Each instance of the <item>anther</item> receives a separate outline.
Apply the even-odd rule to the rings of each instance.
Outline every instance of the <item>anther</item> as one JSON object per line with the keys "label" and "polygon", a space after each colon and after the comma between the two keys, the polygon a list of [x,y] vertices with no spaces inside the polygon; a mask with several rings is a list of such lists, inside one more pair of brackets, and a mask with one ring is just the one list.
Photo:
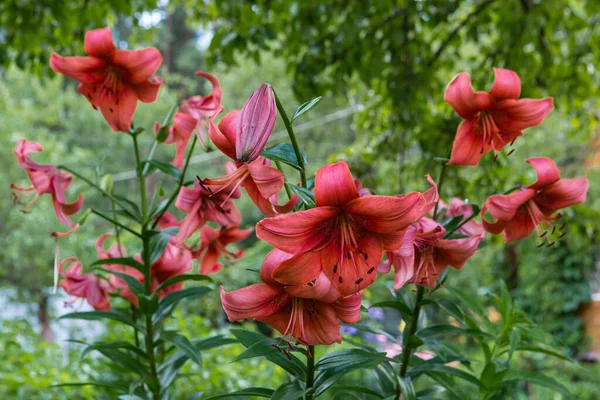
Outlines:
{"label": "anther", "polygon": [[512,149],[507,155],[508,156],[510,156],[515,150],[516,149]]}
{"label": "anther", "polygon": [[556,230],[556,226],[553,226],[553,228],[551,234],[554,234]]}
{"label": "anther", "polygon": [[566,224],[566,222],[564,223],[563,224],[559,229],[561,231],[565,228]]}
{"label": "anther", "polygon": [[359,284],[365,279],[362,278],[360,278],[356,280],[355,283],[356,284],[358,285]]}
{"label": "anther", "polygon": [[546,231],[544,231],[544,233],[538,237],[542,238],[547,235],[548,232]]}
{"label": "anther", "polygon": [[335,274],[337,273],[338,265],[336,265],[338,264],[334,265],[333,272]]}
{"label": "anther", "polygon": [[498,154],[495,154],[494,157],[493,161],[495,162],[498,158]]}
{"label": "anther", "polygon": [[516,137],[510,142],[510,146],[512,146],[515,142],[517,138]]}
{"label": "anther", "polygon": [[559,239],[563,237],[567,234],[567,232],[563,232],[559,237],[558,235],[558,239]]}
{"label": "anther", "polygon": [[373,273],[373,272],[375,269],[375,267],[370,268],[367,272],[369,274]]}
{"label": "anther", "polygon": [[557,242],[553,241],[555,242],[551,242],[546,246],[549,247],[553,246],[553,245]]}
{"label": "anther", "polygon": [[540,243],[537,247],[538,248],[540,248],[544,246],[545,242]]}
{"label": "anther", "polygon": [[338,276],[340,277],[338,279],[340,284],[344,283],[343,282],[343,280],[342,276]]}

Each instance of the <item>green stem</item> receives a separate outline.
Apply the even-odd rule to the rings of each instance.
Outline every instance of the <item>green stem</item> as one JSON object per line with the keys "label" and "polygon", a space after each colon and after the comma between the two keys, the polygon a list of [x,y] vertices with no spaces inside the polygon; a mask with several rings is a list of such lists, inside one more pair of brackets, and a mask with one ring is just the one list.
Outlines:
{"label": "green stem", "polygon": [[141,165],[140,153],[137,139],[137,135],[133,134],[132,135],[134,145],[136,164],[136,171],[138,176],[140,191],[141,200],[142,216],[142,222],[145,230],[147,222],[147,197],[145,179]]}
{"label": "green stem", "polygon": [[[148,156],[147,158],[147,162],[148,161],[152,160],[158,145],[158,141],[156,140],[155,139]],[[143,169],[142,174],[145,176],[148,172],[150,165],[149,163],[146,163]]]}
{"label": "green stem", "polygon": [[[307,364],[307,368],[306,389],[313,388],[314,384],[315,364],[315,356],[316,358],[315,350],[316,352],[315,346],[308,346]],[[313,400],[313,391],[307,393],[304,400]]]}
{"label": "green stem", "polygon": [[58,168],[62,170],[66,171],[77,177],[83,181],[91,187],[95,189],[99,192],[104,196],[107,197],[117,204],[123,208],[125,208],[121,202],[111,194],[104,190],[99,186],[75,171],[63,165],[59,165]]}
{"label": "green stem", "polygon": [[[138,330],[135,328],[133,329],[134,333],[134,338],[136,347],[138,348],[140,347],[140,343],[138,334]],[[135,324],[137,321],[137,315],[135,306],[132,303],[131,306],[132,319],[134,322]]]}
{"label": "green stem", "polygon": [[[144,266],[144,293],[148,296],[152,294],[151,259],[150,238],[148,226],[148,218],[146,185],[139,153],[139,148],[137,140],[137,135],[132,134],[134,146],[136,162],[136,169],[138,176],[143,218],[142,229],[142,240],[143,244],[142,251],[142,258]],[[149,365],[152,378],[152,382],[149,386],[154,400],[160,400],[160,385],[158,377],[155,359],[154,342],[152,315],[146,313],[145,318],[145,342],[146,352],[149,358]]]}
{"label": "green stem", "polygon": [[445,233],[444,238],[447,238],[463,226],[468,222],[474,218],[475,218],[477,214],[473,213],[473,214],[464,220],[459,224],[452,230]]}
{"label": "green stem", "polygon": [[276,103],[277,108],[287,130],[293,148],[297,159],[298,165],[301,169],[300,168],[300,172],[302,187],[306,188],[307,186],[304,159],[302,158],[302,154],[298,145],[295,134],[293,130],[292,124],[289,119],[282,104],[281,103],[276,93],[274,92]]}
{"label": "green stem", "polygon": [[[292,197],[292,195],[291,191],[285,183],[284,184],[284,188],[288,197],[288,199],[291,199]],[[275,161],[275,163],[278,169],[283,173],[282,167],[280,162],[279,161]]]}
{"label": "green stem", "polygon": [[403,345],[401,366],[400,373],[400,377],[405,377],[407,370],[412,350],[408,345],[408,339],[415,334],[418,326],[419,315],[421,306],[421,302],[423,298],[424,294],[424,286],[417,286],[417,292],[412,316],[411,323],[405,327],[403,334]]}
{"label": "green stem", "polygon": [[[441,196],[441,189],[443,185],[444,181],[445,174],[446,168],[446,163],[444,163],[440,172],[437,183],[439,196]],[[433,217],[434,220],[437,220],[437,213],[438,211],[439,199],[434,208]]]}
{"label": "green stem", "polygon": [[[115,231],[115,235],[118,247],[120,257],[124,257],[124,256],[121,252],[120,228],[120,226],[116,224],[114,225]],[[118,223],[118,218],[116,212],[115,206],[115,202],[111,199],[111,208],[113,212],[113,217],[114,221]]]}
{"label": "green stem", "polygon": [[120,228],[125,230],[135,235],[136,236],[141,238],[142,236],[141,234],[120,223],[117,221],[95,209],[91,209],[91,212],[96,215],[102,218],[116,226],[119,226]]}
{"label": "green stem", "polygon": [[191,147],[188,154],[183,168],[181,174],[180,180],[179,180],[177,189],[173,192],[164,208],[155,219],[152,225],[153,230],[157,225],[160,220],[169,207],[173,202],[179,193],[179,192],[185,181],[185,177],[191,158],[194,148],[197,142],[197,136],[194,134]]}

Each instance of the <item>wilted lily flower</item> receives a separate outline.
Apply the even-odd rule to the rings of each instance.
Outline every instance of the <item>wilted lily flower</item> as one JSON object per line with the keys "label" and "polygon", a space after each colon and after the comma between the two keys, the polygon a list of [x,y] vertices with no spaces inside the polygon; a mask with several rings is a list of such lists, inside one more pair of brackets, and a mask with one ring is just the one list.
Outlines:
{"label": "wilted lily flower", "polygon": [[518,99],[521,91],[521,84],[520,79],[516,73],[507,69],[494,68],[495,79],[490,92],[479,91],[475,92],[472,87],[469,74],[465,72],[460,73],[451,81],[446,90],[444,100],[449,103],[464,121],[459,125],[453,145],[449,165],[477,165],[482,156],[491,151],[499,151],[522,135],[522,130],[539,125],[553,108],[553,98],[535,99]]}
{"label": "wilted lily flower", "polygon": [[265,146],[269,138],[275,124],[277,114],[274,93],[272,88],[269,84],[264,83],[251,95],[244,105],[241,111],[236,131],[236,160],[242,162],[251,162],[258,158]]}
{"label": "wilted lily flower", "polygon": [[[567,232],[562,232],[564,224],[558,228],[554,225],[554,221],[561,218],[561,214],[554,215],[556,211],[585,201],[589,183],[586,177],[567,179],[560,179],[560,172],[553,160],[543,157],[536,157],[527,160],[533,167],[537,175],[537,182],[509,195],[493,195],[488,198],[481,211],[483,225],[486,230],[493,234],[503,233],[505,243],[528,237],[535,229],[541,241],[540,247],[546,243],[549,247],[555,244],[555,240],[564,236]],[[489,222],[483,219],[487,210],[497,222]],[[554,240],[552,237],[556,232],[558,236]]]}
{"label": "wilted lily flower", "polygon": [[106,121],[114,131],[128,132],[139,100],[146,103],[150,103],[156,100],[162,80],[157,77],[151,79],[158,69],[162,61],[162,57],[159,51],[152,47],[140,50],[119,50],[114,45],[109,27],[88,31],[85,36],[84,45],[88,57],[63,57],[55,53],[51,54],[50,65],[54,71],[65,75],[80,82],[77,90],[85,96],[94,108],[99,108]]}

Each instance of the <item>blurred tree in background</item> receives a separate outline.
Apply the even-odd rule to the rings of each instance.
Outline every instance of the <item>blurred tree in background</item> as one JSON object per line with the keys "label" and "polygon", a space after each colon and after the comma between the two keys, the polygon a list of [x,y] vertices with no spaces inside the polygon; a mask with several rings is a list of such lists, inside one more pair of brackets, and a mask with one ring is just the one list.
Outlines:
{"label": "blurred tree in background", "polygon": [[[222,103],[229,109],[241,106],[253,89],[265,80],[273,84],[283,104],[290,107],[323,94],[325,98],[298,132],[312,172],[329,159],[347,159],[354,173],[377,193],[388,194],[426,189],[425,173],[437,174],[439,164],[432,158],[448,156],[459,119],[443,100],[444,86],[460,71],[470,72],[476,91],[491,87],[494,66],[516,70],[522,79],[522,97],[554,96],[555,110],[541,127],[528,130],[517,142],[516,155],[484,158],[479,169],[448,169],[442,199],[457,196],[481,203],[486,196],[535,179],[524,159],[542,154],[554,158],[566,178],[586,174],[592,183],[587,202],[568,212],[568,234],[552,249],[537,250],[534,240],[503,247],[500,237],[487,239],[488,246],[476,255],[459,274],[452,274],[453,286],[472,289],[495,288],[500,278],[505,280],[530,317],[569,346],[574,353],[586,351],[579,309],[590,300],[590,283],[597,268],[600,189],[593,182],[600,182],[599,75],[600,55],[600,1],[516,0],[413,1],[409,0],[349,1],[239,1],[235,0],[179,1],[6,1],[0,2],[0,155],[5,173],[0,177],[0,186],[26,180],[11,151],[20,136],[40,142],[45,149],[43,161],[76,165],[90,178],[98,181],[116,165],[130,165],[128,138],[108,131],[101,117],[76,93],[73,83],[55,77],[48,68],[49,53],[55,51],[65,54],[80,54],[85,30],[111,25],[121,47],[152,45],[159,47],[165,59],[160,74],[168,85],[156,103],[139,107],[138,120],[160,120],[174,103],[191,95],[207,93],[208,86],[192,74],[199,69],[216,74],[225,90]],[[58,227],[50,216],[48,202],[38,202],[31,215],[23,216],[6,195],[0,202],[0,266],[0,285],[19,288],[16,298],[37,304],[43,312],[52,279],[53,241],[47,233]],[[248,269],[256,268],[265,249],[255,248],[252,237],[246,243],[246,259],[217,275],[217,280],[238,288],[257,279]],[[191,332],[220,327],[224,322],[217,296],[188,309],[198,326],[185,325]],[[191,166],[194,175],[208,176],[223,173],[217,153],[198,153]],[[79,255],[85,263],[92,262],[94,243],[65,241],[60,248],[64,255]],[[123,174],[113,176],[120,190],[135,195],[135,182]],[[260,217],[249,203],[240,205],[245,225],[255,223]],[[99,236],[109,228],[96,220],[83,227]],[[217,371],[206,387],[219,388],[228,380]],[[38,329],[46,332],[55,325],[42,326],[52,318],[39,311]],[[90,155],[100,147],[106,157],[99,166]],[[152,126],[146,126],[145,148],[150,149]],[[366,299],[376,302],[380,293],[373,289]],[[227,364],[237,352],[214,361]],[[86,192],[87,201],[103,201]],[[240,364],[235,376],[244,379]],[[173,154],[158,154],[167,162]],[[3,336],[15,330],[4,326]],[[59,161],[54,154],[69,155]]]}

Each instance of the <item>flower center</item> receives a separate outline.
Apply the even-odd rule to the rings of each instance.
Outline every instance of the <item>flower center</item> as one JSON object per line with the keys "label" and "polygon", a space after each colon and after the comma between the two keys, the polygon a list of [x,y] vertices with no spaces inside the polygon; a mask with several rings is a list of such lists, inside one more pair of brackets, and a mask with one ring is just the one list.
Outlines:
{"label": "flower center", "polygon": [[[498,155],[496,148],[502,148],[507,145],[502,132],[496,123],[493,117],[488,111],[480,111],[474,130],[482,136],[482,146],[480,150],[480,154],[489,151],[491,149],[494,153],[494,161],[497,159]],[[516,139],[516,137],[509,143],[512,145]],[[513,153],[514,149],[507,154],[507,156]]]}
{"label": "flower center", "polygon": [[560,213],[553,217],[547,215],[540,209],[535,201],[530,200],[519,208],[518,212],[522,215],[528,215],[535,227],[536,233],[540,242],[537,247],[540,248],[544,246],[550,247],[554,245],[558,239],[560,239],[565,236],[567,232],[564,229],[567,223],[563,223],[558,229],[554,222],[562,217]]}
{"label": "flower center", "polygon": [[[338,234],[333,239],[334,244],[340,246],[336,263],[333,268],[333,275],[339,274],[338,279],[339,284],[343,283],[343,268],[346,266],[353,268],[356,277],[355,284],[360,284],[364,279],[357,264],[359,262],[358,257],[362,257],[365,263],[368,259],[368,253],[361,249],[359,242],[363,235],[356,225],[352,216],[348,215],[340,215],[334,222],[334,226],[336,226]],[[373,273],[376,268],[372,267],[366,272],[369,274]]]}

